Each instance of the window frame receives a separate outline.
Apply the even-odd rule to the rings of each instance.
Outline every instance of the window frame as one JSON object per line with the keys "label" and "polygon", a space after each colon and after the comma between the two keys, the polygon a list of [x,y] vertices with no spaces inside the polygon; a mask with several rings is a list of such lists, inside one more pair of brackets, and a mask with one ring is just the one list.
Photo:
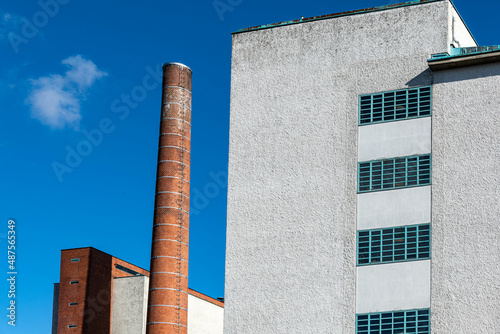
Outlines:
{"label": "window frame", "polygon": [[[395,311],[379,312],[356,314],[356,323],[355,334],[369,334],[396,333],[401,334],[405,333],[424,334],[431,334],[430,311],[429,307],[424,309],[401,310]],[[398,328],[394,328],[395,323],[393,319],[403,317],[403,326]],[[415,317],[414,324],[415,324],[414,328],[407,328],[408,323],[413,316]],[[376,320],[373,324],[370,322],[371,317],[378,318],[379,322],[379,329],[372,328],[378,325]],[[390,328],[382,328],[384,321],[385,318],[385,326],[389,326],[389,321],[386,319],[392,319]],[[359,321],[365,321],[369,321],[365,324],[360,324]],[[367,317],[367,319],[360,319],[360,317]],[[411,330],[414,329],[411,333],[407,330]],[[402,324],[399,321],[397,325]],[[426,320],[426,324],[422,323]],[[363,326],[363,330],[359,329]],[[410,317],[410,320],[406,319]]]}
{"label": "window frame", "polygon": [[[378,191],[391,190],[414,187],[425,186],[432,184],[432,154],[424,154],[408,156],[358,162],[357,178],[358,184],[358,193],[364,193]],[[403,161],[405,166],[400,166]],[[392,173],[392,179],[390,178]]]}
{"label": "window frame", "polygon": [[[365,94],[358,95],[358,125],[361,126],[413,119],[432,116],[432,85],[402,89]],[[404,113],[400,107],[398,111],[398,106],[404,106]],[[368,115],[370,121],[365,121]],[[379,115],[374,117],[374,114]],[[391,112],[391,106],[393,109]],[[402,104],[397,104],[399,102]]]}
{"label": "window frame", "polygon": [[[363,266],[393,263],[408,262],[426,260],[431,259],[431,250],[432,228],[430,223],[420,224],[379,228],[375,229],[357,230],[356,258],[356,266]],[[380,261],[372,261],[373,253]],[[396,241],[403,239],[402,243],[397,245]],[[367,242],[364,240],[360,242],[360,238],[368,238]],[[368,233],[368,236],[360,236],[361,233]],[[359,256],[364,254],[368,255],[367,258]],[[360,260],[365,260],[368,259],[368,262],[360,262]],[[361,249],[366,249],[368,251],[360,252]],[[360,246],[361,243],[367,243],[366,245]],[[392,233],[386,232],[392,230]],[[391,255],[386,253],[392,252]],[[403,258],[395,259],[402,256]],[[388,257],[393,259],[387,260]],[[392,249],[387,248],[392,247]]]}

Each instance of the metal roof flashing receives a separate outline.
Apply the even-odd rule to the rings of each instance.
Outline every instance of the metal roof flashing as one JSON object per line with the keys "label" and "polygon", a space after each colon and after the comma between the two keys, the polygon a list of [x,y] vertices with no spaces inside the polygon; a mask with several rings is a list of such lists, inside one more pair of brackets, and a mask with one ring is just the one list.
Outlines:
{"label": "metal roof flashing", "polygon": [[391,9],[416,5],[430,3],[444,1],[448,0],[414,0],[400,3],[362,9],[331,14],[324,15],[287,21],[263,25],[240,29],[230,34],[236,34],[253,31],[266,29],[289,25],[297,24],[340,17],[360,14],[372,12],[383,11]]}
{"label": "metal roof flashing", "polygon": [[451,44],[449,53],[447,52],[435,54],[432,54],[430,59],[427,60],[429,67],[433,70],[438,70],[482,64],[500,61],[500,45],[484,46],[472,47],[456,48]]}

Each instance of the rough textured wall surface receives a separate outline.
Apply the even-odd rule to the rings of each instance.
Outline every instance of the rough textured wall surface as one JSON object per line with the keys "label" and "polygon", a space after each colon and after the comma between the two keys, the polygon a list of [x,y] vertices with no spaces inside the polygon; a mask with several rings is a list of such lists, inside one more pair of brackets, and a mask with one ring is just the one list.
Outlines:
{"label": "rough textured wall surface", "polygon": [[500,214],[499,203],[500,191],[499,156],[500,142],[498,134],[500,127],[500,63],[475,66],[448,71],[436,71],[433,98],[433,118],[432,197],[432,292],[431,299],[432,333],[470,334],[475,333],[493,334],[500,333],[500,231],[498,226]]}
{"label": "rough textured wall surface", "polygon": [[359,94],[431,84],[431,77],[426,61],[430,54],[446,51],[448,47],[448,1],[439,2],[238,34],[233,37],[227,238],[225,316],[224,332],[228,334],[259,333],[355,333],[356,224],[357,106]]}
{"label": "rough textured wall surface", "polygon": [[148,294],[149,278],[145,276],[134,276],[130,277],[115,278],[113,281],[113,297],[112,320],[111,334],[140,334],[146,332],[147,299]]}

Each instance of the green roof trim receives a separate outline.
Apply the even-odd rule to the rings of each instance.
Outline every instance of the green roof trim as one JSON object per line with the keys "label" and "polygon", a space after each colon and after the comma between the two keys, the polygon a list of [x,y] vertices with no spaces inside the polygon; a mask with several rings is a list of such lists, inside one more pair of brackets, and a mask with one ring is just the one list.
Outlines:
{"label": "green roof trim", "polygon": [[445,53],[432,54],[430,59],[427,60],[429,61],[442,60],[452,58],[469,56],[500,51],[500,45],[484,46],[458,48],[456,48],[452,45],[451,45],[449,53],[445,52]]}

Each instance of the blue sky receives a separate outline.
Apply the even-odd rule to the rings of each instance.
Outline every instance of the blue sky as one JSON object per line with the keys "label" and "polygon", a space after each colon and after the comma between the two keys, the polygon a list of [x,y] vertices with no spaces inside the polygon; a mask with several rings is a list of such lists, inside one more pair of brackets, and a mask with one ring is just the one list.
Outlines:
{"label": "blue sky", "polygon": [[[228,151],[231,32],[245,27],[394,3],[382,0],[339,2],[314,0],[304,1],[221,0],[195,1],[136,1],[26,0],[13,2],[2,1],[0,9],[0,152],[2,159],[0,169],[0,255],[7,252],[7,221],[14,218],[17,228],[17,325],[15,329],[7,325],[8,287],[5,278],[0,281],[0,320],[0,333],[46,333],[50,332],[53,283],[59,282],[60,249],[91,246],[149,270],[161,91],[157,80],[161,63],[172,61],[185,63],[193,69],[193,101],[190,260],[190,287],[213,297],[223,296],[226,205],[226,182]],[[455,4],[480,45],[499,44],[497,18],[500,7],[498,1],[478,1],[456,0]],[[0,265],[6,277],[7,259],[2,255]]]}

